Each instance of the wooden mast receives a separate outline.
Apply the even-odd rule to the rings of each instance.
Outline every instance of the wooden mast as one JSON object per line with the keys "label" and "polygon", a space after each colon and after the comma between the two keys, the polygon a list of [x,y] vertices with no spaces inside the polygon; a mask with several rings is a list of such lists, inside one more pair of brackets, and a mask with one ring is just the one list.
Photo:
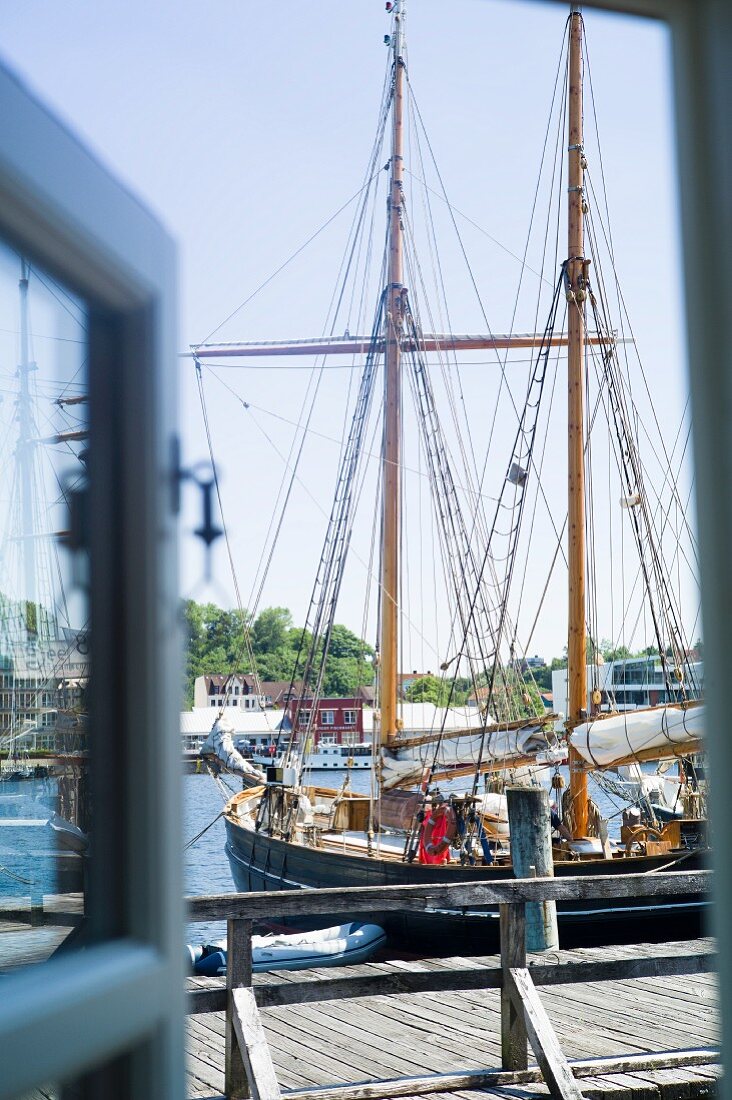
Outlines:
{"label": "wooden mast", "polygon": [[[584,258],[583,219],[583,119],[581,53],[582,19],[578,4],[573,3],[569,22],[569,78],[568,101],[569,120],[568,169],[568,258],[567,262],[568,332],[568,561],[569,583],[568,669],[568,723],[579,723],[587,709],[586,639],[584,412],[585,289],[586,263]],[[575,839],[587,834],[588,812],[587,775],[580,755],[570,746],[569,761],[572,829]]]}
{"label": "wooden mast", "polygon": [[403,169],[403,106],[404,84],[403,33],[405,0],[395,5],[393,45],[394,75],[392,114],[392,145],[389,198],[389,253],[386,298],[384,424],[382,471],[383,491],[381,577],[380,686],[379,696],[381,743],[387,745],[393,741],[397,732],[398,624],[399,596],[401,412],[401,346],[404,321],[402,235]]}

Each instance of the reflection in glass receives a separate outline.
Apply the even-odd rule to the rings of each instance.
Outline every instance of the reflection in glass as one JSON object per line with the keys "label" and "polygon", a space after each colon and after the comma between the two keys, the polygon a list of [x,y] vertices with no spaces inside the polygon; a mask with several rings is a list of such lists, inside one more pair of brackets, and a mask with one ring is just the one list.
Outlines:
{"label": "reflection in glass", "polygon": [[82,553],[70,550],[76,539],[70,529],[70,501],[85,485],[87,456],[86,313],[84,305],[49,276],[9,249],[0,245],[0,461],[3,474],[0,491],[0,972],[48,957],[82,923],[90,809],[88,801],[86,696],[89,673],[88,605],[84,584],[86,569]]}

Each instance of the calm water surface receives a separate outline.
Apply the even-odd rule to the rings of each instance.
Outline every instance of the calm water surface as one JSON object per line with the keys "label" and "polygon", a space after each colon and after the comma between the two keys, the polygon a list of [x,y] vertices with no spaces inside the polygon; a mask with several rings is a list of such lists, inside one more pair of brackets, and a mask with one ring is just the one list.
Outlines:
{"label": "calm water surface", "polygon": [[[57,842],[45,821],[57,807],[56,781],[35,779],[0,783],[0,898],[25,897],[57,893],[60,887],[52,854]],[[184,889],[187,896],[234,892],[234,885],[225,851],[225,830],[221,814],[226,794],[208,774],[183,775],[183,824],[181,842],[184,849]],[[225,937],[225,924],[211,923],[188,926],[185,940],[190,943],[211,942]],[[611,836],[619,833],[619,808],[591,782],[591,794],[603,814],[609,819]],[[314,784],[337,786],[343,779],[343,773],[312,772]],[[369,771],[352,774],[352,789],[366,793],[370,784]],[[227,791],[233,794],[240,788],[239,781],[227,776]],[[451,785],[443,783],[443,789],[448,790]],[[200,832],[200,838],[188,846]]]}

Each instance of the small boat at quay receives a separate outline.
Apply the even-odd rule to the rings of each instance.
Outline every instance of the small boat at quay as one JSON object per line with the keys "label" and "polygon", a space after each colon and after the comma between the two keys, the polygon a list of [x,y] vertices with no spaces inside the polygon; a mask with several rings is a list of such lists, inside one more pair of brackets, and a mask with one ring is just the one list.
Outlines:
{"label": "small boat at quay", "polygon": [[[276,933],[252,936],[252,967],[254,972],[301,969],[344,965],[368,961],[386,942],[386,934],[380,926],[354,922],[313,931],[288,934]],[[194,973],[203,976],[216,976],[226,972],[227,943],[223,940],[215,943],[196,947],[189,945],[187,949],[189,962]]]}

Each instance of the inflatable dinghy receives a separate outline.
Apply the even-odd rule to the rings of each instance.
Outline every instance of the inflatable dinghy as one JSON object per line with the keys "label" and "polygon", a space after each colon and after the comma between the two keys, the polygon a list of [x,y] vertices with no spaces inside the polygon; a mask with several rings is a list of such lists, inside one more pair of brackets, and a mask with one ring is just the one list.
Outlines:
{"label": "inflatable dinghy", "polygon": [[[377,925],[352,922],[347,924],[314,931],[289,934],[274,934],[252,937],[253,971],[290,970],[350,964],[366,961],[386,942],[386,932]],[[195,975],[214,976],[226,973],[226,940],[197,947],[188,945],[189,962]]]}

